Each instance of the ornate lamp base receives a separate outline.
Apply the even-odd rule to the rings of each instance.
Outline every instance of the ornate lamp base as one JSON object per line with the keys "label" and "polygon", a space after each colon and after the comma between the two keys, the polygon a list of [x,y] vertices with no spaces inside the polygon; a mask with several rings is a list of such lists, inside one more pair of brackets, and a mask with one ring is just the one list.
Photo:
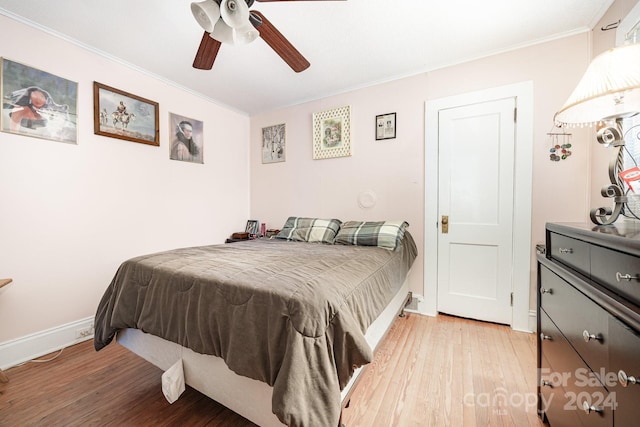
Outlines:
{"label": "ornate lamp base", "polygon": [[610,127],[602,129],[598,134],[598,141],[606,145],[613,145],[617,150],[615,155],[611,160],[608,168],[611,185],[602,188],[601,195],[607,198],[613,198],[615,203],[613,209],[606,207],[595,208],[590,211],[590,218],[593,223],[599,225],[610,225],[614,223],[622,212],[628,199],[624,192],[623,185],[618,173],[623,169],[624,156],[623,151],[625,143],[622,133],[622,117],[616,119],[616,127]]}

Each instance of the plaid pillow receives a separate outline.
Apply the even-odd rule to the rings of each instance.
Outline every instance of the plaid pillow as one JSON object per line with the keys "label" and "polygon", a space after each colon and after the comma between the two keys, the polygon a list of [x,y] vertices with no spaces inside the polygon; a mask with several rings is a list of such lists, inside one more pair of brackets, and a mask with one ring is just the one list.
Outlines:
{"label": "plaid pillow", "polygon": [[404,221],[386,221],[370,222],[348,221],[343,223],[335,239],[335,243],[348,245],[371,246],[376,246],[390,250],[394,250],[404,237],[405,229],[410,225]]}
{"label": "plaid pillow", "polygon": [[281,239],[310,242],[319,242],[332,244],[341,225],[341,221],[336,219],[300,218],[302,217],[289,217],[281,230],[275,237]]}

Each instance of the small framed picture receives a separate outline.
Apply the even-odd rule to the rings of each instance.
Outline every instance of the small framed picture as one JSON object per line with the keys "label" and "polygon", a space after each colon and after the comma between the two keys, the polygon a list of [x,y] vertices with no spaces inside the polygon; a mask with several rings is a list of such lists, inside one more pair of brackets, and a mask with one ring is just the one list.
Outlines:
{"label": "small framed picture", "polygon": [[259,226],[259,221],[255,220],[248,220],[247,223],[245,231],[251,235],[256,235],[259,233],[259,229],[260,225]]}
{"label": "small framed picture", "polygon": [[376,118],[376,140],[392,139],[396,137],[396,113],[387,113],[389,114],[377,115]]}
{"label": "small framed picture", "polygon": [[150,145],[159,146],[159,118],[158,103],[99,83],[94,81],[94,134],[106,136]]}
{"label": "small framed picture", "polygon": [[284,162],[286,155],[285,141],[286,142],[285,123],[262,128],[262,163],[269,163]]}

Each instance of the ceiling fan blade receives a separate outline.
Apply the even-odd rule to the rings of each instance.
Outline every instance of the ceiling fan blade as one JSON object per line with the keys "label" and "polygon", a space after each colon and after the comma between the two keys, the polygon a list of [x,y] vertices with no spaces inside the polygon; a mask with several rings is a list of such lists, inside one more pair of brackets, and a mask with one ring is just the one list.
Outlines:
{"label": "ceiling fan blade", "polygon": [[207,70],[211,70],[221,45],[222,43],[212,38],[209,33],[205,31],[200,44],[193,63],[193,67],[198,69]]}
{"label": "ceiling fan blade", "polygon": [[[260,36],[295,72],[301,72],[308,68],[310,64],[304,57],[260,12],[253,10],[250,12],[261,19],[261,24],[255,24]],[[292,0],[284,0],[288,1]]]}

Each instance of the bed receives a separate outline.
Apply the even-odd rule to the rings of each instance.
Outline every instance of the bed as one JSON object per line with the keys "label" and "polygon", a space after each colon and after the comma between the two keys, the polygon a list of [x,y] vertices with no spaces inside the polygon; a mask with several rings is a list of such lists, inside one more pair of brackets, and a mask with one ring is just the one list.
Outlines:
{"label": "bed", "polygon": [[186,383],[260,426],[335,426],[339,424],[341,410],[362,366],[373,360],[373,350],[407,300],[407,276],[417,253],[414,239],[402,228],[394,248],[368,244],[364,234],[338,237],[347,224],[339,223],[333,233],[308,231],[297,237],[295,232],[285,236],[290,218],[277,239],[259,239],[228,244],[177,249],[130,259],[121,265],[99,304],[96,314],[94,344],[98,351],[116,338],[118,342],[164,370],[181,359]]}

